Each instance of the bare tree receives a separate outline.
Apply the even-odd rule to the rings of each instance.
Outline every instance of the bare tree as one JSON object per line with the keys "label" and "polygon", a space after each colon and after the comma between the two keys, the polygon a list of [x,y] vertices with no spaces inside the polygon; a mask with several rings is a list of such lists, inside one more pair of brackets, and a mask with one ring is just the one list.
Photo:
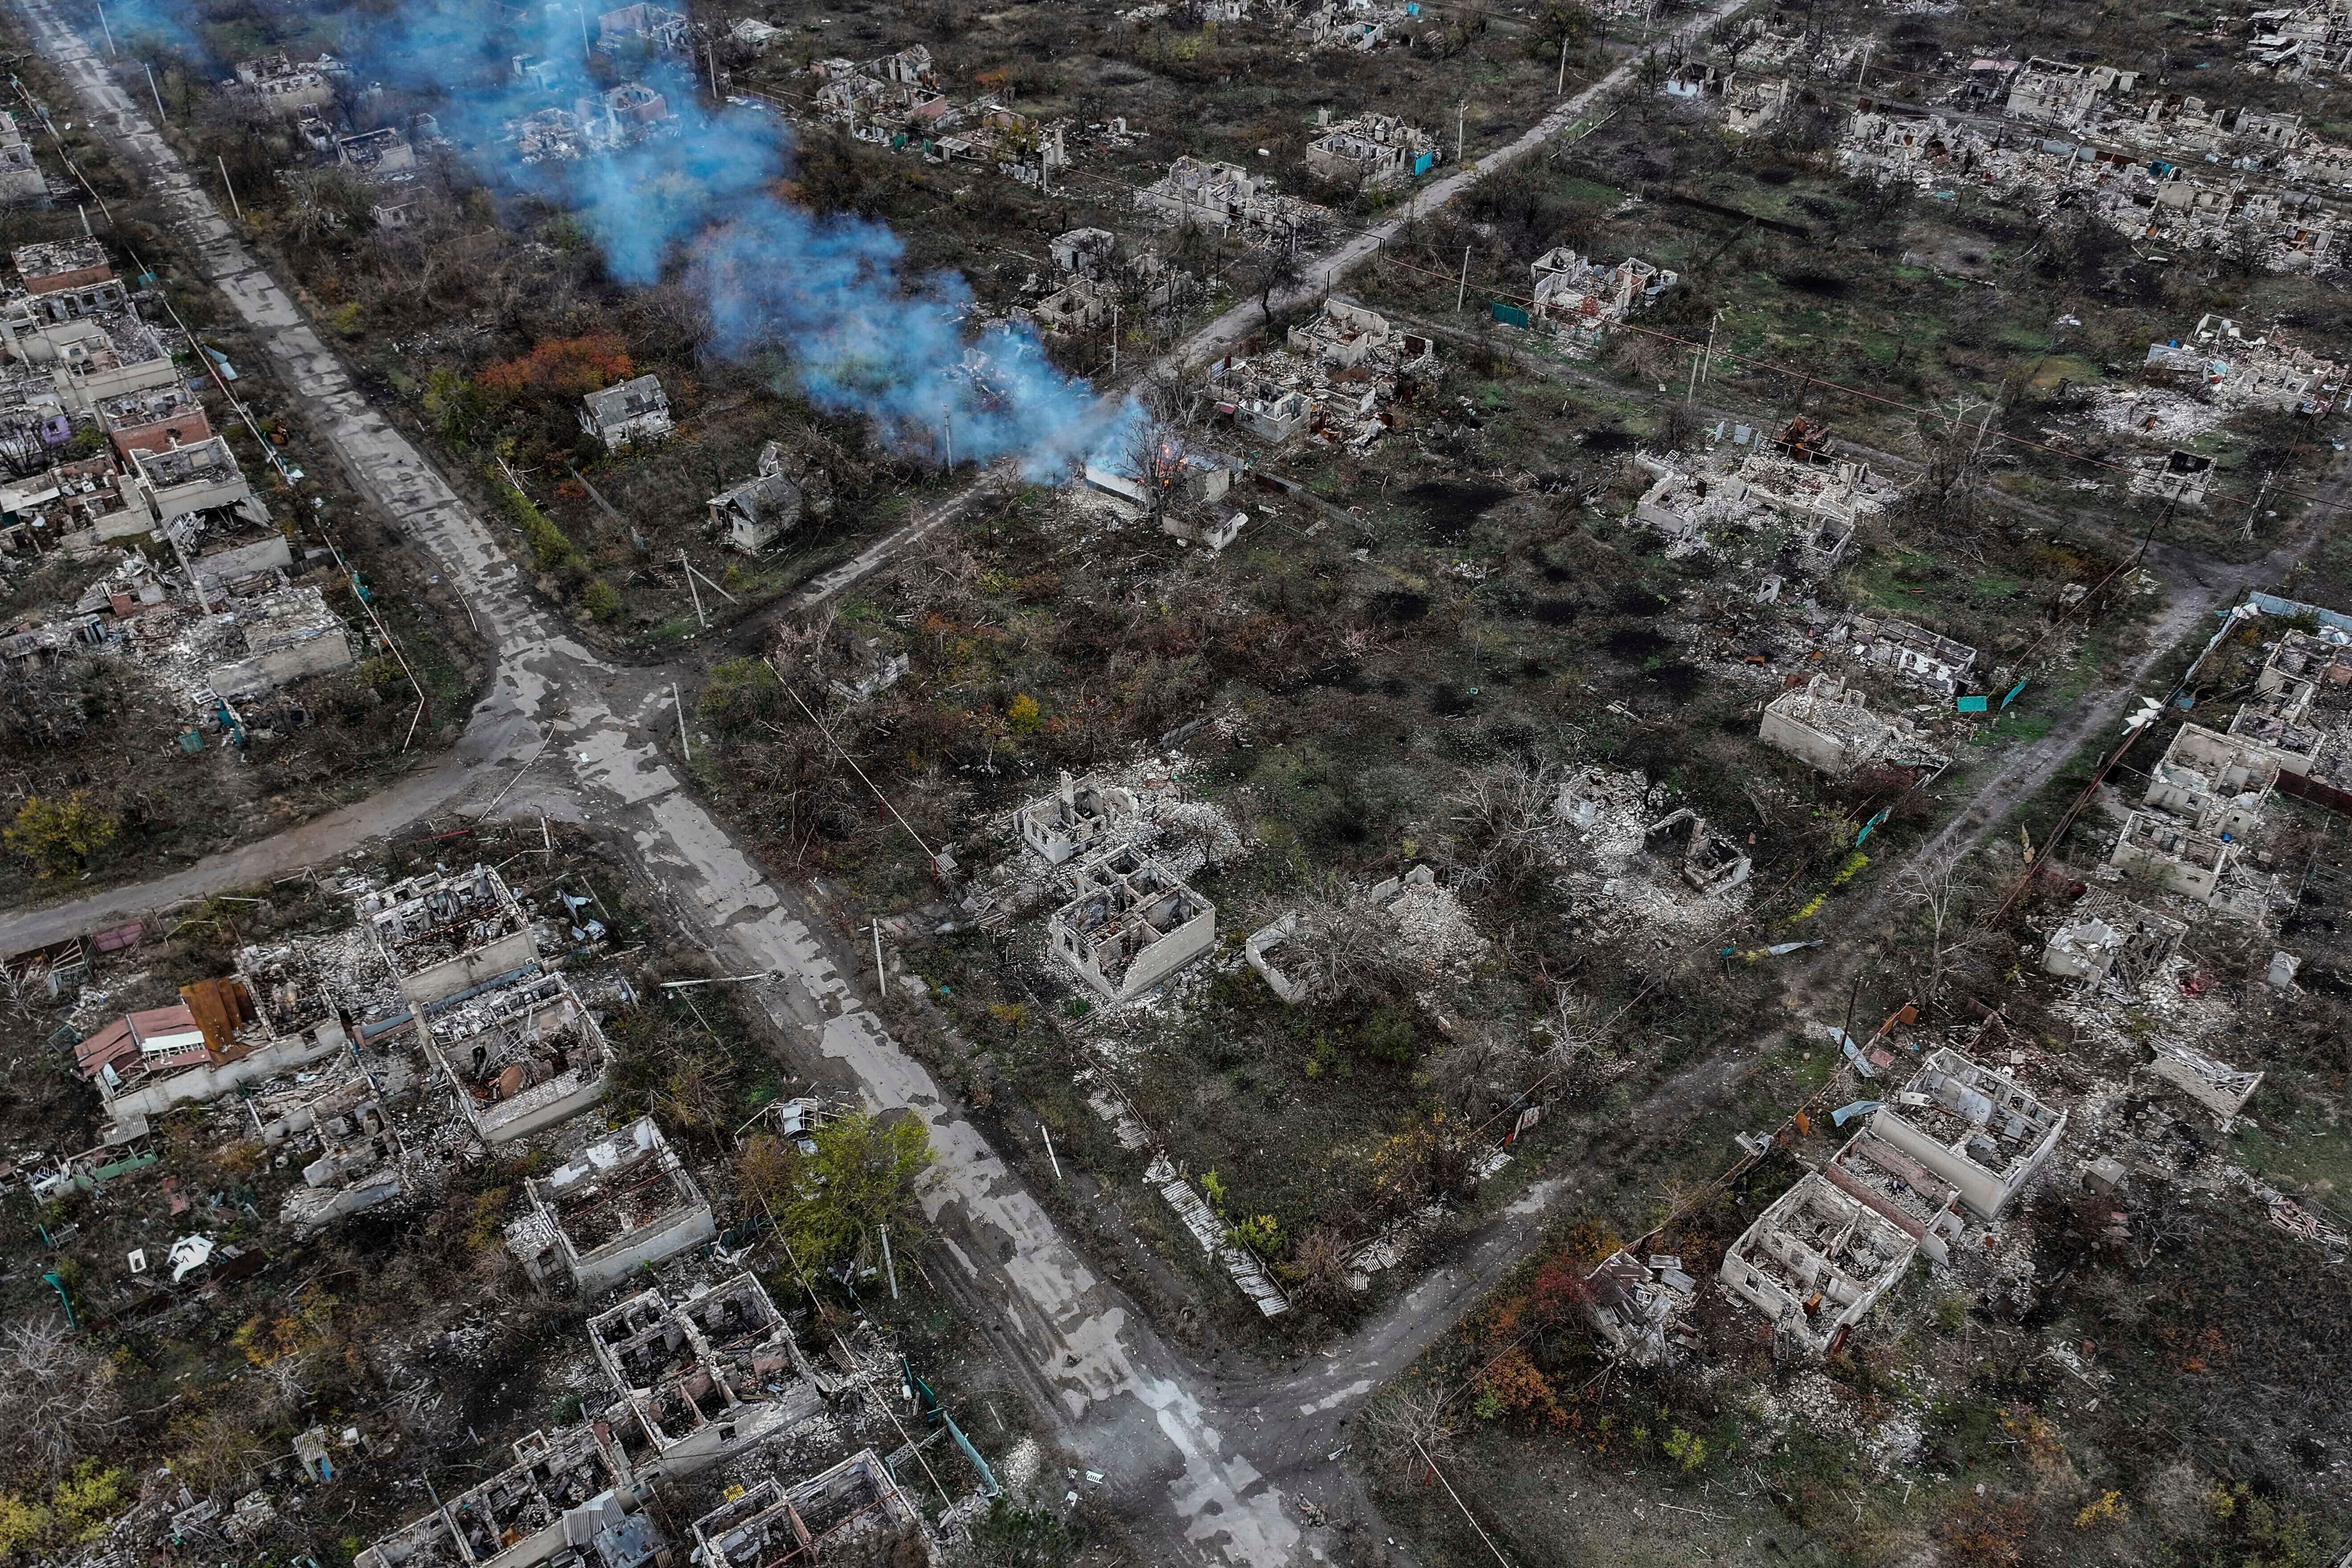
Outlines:
{"label": "bare tree", "polygon": [[1375,1461],[1409,1476],[1424,1461],[1450,1460],[1454,1455],[1459,1426],[1450,1408],[1450,1394],[1442,1384],[1393,1388],[1368,1404],[1357,1421]]}
{"label": "bare tree", "polygon": [[1976,934],[1965,917],[1977,891],[1973,879],[1960,870],[1965,851],[1945,851],[1906,866],[1896,880],[1902,898],[1916,908],[1926,925],[1928,939],[1921,1000],[1933,1007],[1956,958],[1970,945]]}
{"label": "bare tree", "polygon": [[18,1321],[0,1327],[0,1426],[16,1434],[16,1453],[18,1465],[62,1474],[85,1452],[100,1444],[120,1410],[111,1362],[84,1347],[62,1318],[53,1315],[40,1321]]}
{"label": "bare tree", "polygon": [[1325,882],[1296,912],[1296,929],[1282,949],[1282,967],[1312,995],[1333,998],[1386,992],[1410,981],[1414,969],[1409,957],[1399,950],[1392,925],[1370,904],[1335,879]]}
{"label": "bare tree", "polygon": [[1554,825],[1559,786],[1557,771],[1550,763],[1515,759],[1466,773],[1447,800],[1456,829],[1452,840],[1454,856],[1465,870],[1456,886],[1490,882],[1509,886],[1527,879],[1544,864],[1539,839]]}

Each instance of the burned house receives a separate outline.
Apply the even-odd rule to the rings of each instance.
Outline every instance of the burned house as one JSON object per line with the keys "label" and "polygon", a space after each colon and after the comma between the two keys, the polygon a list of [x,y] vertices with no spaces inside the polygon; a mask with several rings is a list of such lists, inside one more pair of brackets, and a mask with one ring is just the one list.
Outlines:
{"label": "burned house", "polygon": [[1245,236],[1287,245],[1298,240],[1325,217],[1323,211],[1274,191],[1272,182],[1239,165],[1181,155],[1173,161],[1166,176],[1136,192],[1137,205],[1143,212],[1169,224],[1239,232]]}
{"label": "burned house", "polygon": [[2004,117],[2074,130],[2095,117],[2102,97],[2110,91],[2130,91],[2137,83],[2138,72],[2053,61],[2038,58],[2030,58],[2011,78],[2003,110]]}
{"label": "burned house", "polygon": [[1074,276],[1055,290],[1016,312],[1051,338],[1100,330],[1111,324],[1119,297],[1117,288],[1085,276]]}
{"label": "burned house", "polygon": [[1064,273],[1076,276],[1099,277],[1111,262],[1118,249],[1117,236],[1109,231],[1093,227],[1082,227],[1067,231],[1055,237],[1049,245],[1049,255],[1056,268]]}
{"label": "burned house", "polygon": [[[764,1478],[696,1521],[692,1527],[701,1568],[778,1568],[840,1557],[860,1562],[885,1562],[908,1568],[936,1561],[936,1552],[918,1510],[901,1491],[880,1456],[869,1447],[802,1481],[787,1484],[773,1477]],[[911,1543],[908,1552],[891,1550],[893,1536]]]}
{"label": "burned house", "polygon": [[1306,164],[1318,178],[1353,188],[1371,188],[1424,174],[1444,158],[1442,145],[1430,132],[1391,115],[1374,112],[1332,125],[1326,110],[1318,112],[1321,133],[1307,144]]}
{"label": "burned house", "polygon": [[431,1511],[378,1540],[354,1558],[354,1568],[531,1568],[551,1563],[558,1568],[641,1568],[664,1552],[668,1544],[641,1500],[645,1488],[631,1472],[626,1460],[593,1425],[548,1434],[535,1431],[512,1445],[517,1463],[474,1488],[439,1502]]}
{"label": "burned house", "polygon": [[709,500],[709,530],[723,535],[730,546],[751,555],[762,554],[805,519],[824,519],[832,513],[833,499],[829,478],[820,471],[805,470],[796,478],[788,470],[794,466],[780,442],[771,440],[763,446],[755,475]]}
{"label": "burned house", "polygon": [[607,1421],[632,1422],[666,1474],[675,1478],[733,1455],[824,1412],[826,1399],[784,1321],[756,1278],[748,1272],[674,1305],[659,1288],[643,1291],[589,1321],[591,1343],[627,1414],[607,1413]]}
{"label": "burned house", "polygon": [[2239,847],[2222,837],[2197,831],[2158,814],[2135,809],[2127,816],[2105,863],[2148,878],[2160,886],[2201,902],[2213,903]]}
{"label": "burned house", "polygon": [[811,70],[820,82],[814,100],[819,117],[845,123],[858,139],[888,144],[898,135],[932,132],[956,117],[952,107],[937,88],[929,53],[924,46],[917,45],[862,64],[840,58],[817,63]]}
{"label": "burned house", "polygon": [[1979,1065],[1948,1047],[1931,1051],[1912,1080],[1870,1115],[1870,1134],[1949,1184],[1971,1211],[1984,1220],[1995,1220],[2053,1150],[2067,1125],[2067,1113],[2048,1108],[2006,1074]]}
{"label": "burned house", "polygon": [[1076,781],[1064,770],[1055,792],[1024,804],[1013,814],[1013,827],[1020,841],[1055,865],[1090,855],[1125,839],[1133,830],[1139,816],[1134,794],[1125,788],[1105,785],[1092,775]]}
{"label": "burned house", "polygon": [[59,321],[21,321],[0,315],[0,328],[18,361],[46,374],[58,406],[74,414],[91,415],[107,401],[121,395],[176,384],[181,373],[153,329],[127,308],[95,315],[77,315]]}
{"label": "burned house", "polygon": [[1435,363],[1434,343],[1430,338],[1391,327],[1385,318],[1365,307],[1327,298],[1320,311],[1303,323],[1288,328],[1288,349],[1313,361],[1340,369],[1354,369],[1376,365],[1397,375],[1413,374]]}
{"label": "burned house", "polygon": [[2237,841],[2246,838],[2262,821],[2263,808],[2280,771],[2277,760],[2262,747],[2192,723],[2179,727],[2166,752],[2150,772],[2144,799],[2147,805],[2177,816],[2199,832]]}
{"label": "burned house", "polygon": [[1643,831],[1644,848],[1653,855],[1679,859],[1677,869],[1680,879],[1700,895],[1709,897],[1731,891],[1747,881],[1753,863],[1732,838],[1713,829],[1705,818],[1686,805],[1647,826]]}
{"label": "burned house", "polygon": [[1128,847],[1081,860],[1062,875],[1066,901],[1048,918],[1049,948],[1093,991],[1107,1002],[1122,1002],[1143,993],[1213,946],[1216,909],[1143,852]]}
{"label": "burned house", "polygon": [[2145,366],[2171,373],[2191,383],[2209,400],[2227,409],[2253,408],[2322,417],[2335,411],[2344,388],[2346,367],[2332,360],[2322,359],[2305,349],[2270,342],[2264,335],[2247,339],[2234,321],[2209,311],[2182,341],[2149,344]]}
{"label": "burned house", "polygon": [[195,444],[135,450],[129,455],[129,468],[146,507],[173,547],[200,602],[211,605],[225,597],[235,581],[290,567],[292,548],[283,530],[276,525],[239,467],[225,437],[215,436]]}
{"label": "burned house", "polygon": [[414,173],[415,165],[415,150],[400,129],[388,126],[337,139],[337,163],[356,176],[370,179],[390,179],[404,177]]}
{"label": "burned house", "polygon": [[101,545],[152,533],[156,523],[142,495],[110,456],[102,453],[87,458],[57,463],[23,479],[0,487],[0,542],[8,549],[41,552],[56,547],[96,552]]}
{"label": "burned house", "polygon": [[1814,1356],[1835,1350],[1885,1291],[1896,1284],[1919,1247],[1919,1239],[1878,1210],[1819,1173],[1808,1173],[1769,1205],[1726,1253],[1717,1272],[1726,1287],[1756,1308],[1787,1342]]}
{"label": "burned house", "polygon": [[1209,379],[1217,412],[1250,434],[1268,442],[1283,442],[1308,426],[1315,407],[1307,393],[1258,369],[1248,360],[1227,355],[1212,367]]}
{"label": "burned house", "polygon": [[1721,100],[1725,132],[1738,136],[1753,135],[1769,127],[1782,117],[1796,96],[1795,85],[1787,78],[1745,79],[1735,73],[1726,78]]}
{"label": "burned house", "polygon": [[1818,1169],[1822,1179],[1910,1237],[1920,1251],[1937,1263],[1949,1260],[1951,1245],[1963,1236],[1967,1227],[1959,1214],[1959,1190],[1927,1166],[1864,1127]]}
{"label": "burned house", "polygon": [[1787,530],[1786,546],[1790,566],[1818,577],[1836,569],[1850,552],[1857,521],[1882,512],[1892,499],[1893,488],[1874,476],[1866,465],[1826,457],[1820,440],[1792,424],[1790,434],[1775,442],[1761,442],[1734,461],[1720,457],[1696,462],[1643,456],[1637,460],[1658,478],[1636,502],[1633,521],[1656,530],[1669,541],[1670,552],[1692,551],[1713,542],[1735,529],[1752,533],[1775,524]]}
{"label": "burned house", "polygon": [[345,73],[345,68],[329,54],[312,60],[297,61],[282,51],[273,55],[239,61],[234,67],[235,82],[262,108],[278,116],[290,116],[305,110],[323,110],[334,101],[334,78]]}
{"label": "burned house", "polygon": [[2117,898],[2085,909],[2052,933],[2043,953],[2043,969],[2051,974],[2086,981],[2094,992],[2104,988],[2111,982],[2126,995],[2137,991],[2177,952],[2187,929],[2184,923]]}
{"label": "burned house", "polygon": [[407,1152],[384,1107],[383,1091],[365,1071],[355,1068],[348,1076],[264,1126],[264,1144],[307,1133],[315,1135],[320,1152],[302,1170],[303,1186],[288,1194],[280,1220],[309,1235],[336,1220],[400,1198],[408,1191]]}
{"label": "burned house", "polygon": [[456,1089],[459,1108],[486,1144],[509,1142],[558,1124],[597,1102],[605,1091],[611,1055],[601,1028],[562,973],[532,973],[504,986],[466,997],[436,1010],[427,1021],[426,1049]]}
{"label": "burned house", "polygon": [[657,376],[646,374],[584,395],[580,421],[583,431],[596,437],[609,451],[619,452],[633,444],[661,438],[674,428],[669,403]]}
{"label": "burned house", "polygon": [[[1045,123],[996,101],[983,101],[969,106],[961,117],[962,128],[926,142],[923,154],[927,161],[942,164],[968,160],[993,169],[996,174],[1039,189],[1049,184],[1052,174],[1070,165],[1066,139],[1066,122]],[[919,107],[913,113],[919,122],[925,111]]]}
{"label": "burned house", "polygon": [[716,1237],[713,1213],[681,1161],[649,1117],[639,1119],[588,1146],[544,1177],[526,1178],[524,1194],[530,1211],[507,1226],[506,1245],[533,1280],[543,1285],[567,1275],[582,1296],[594,1296],[618,1283],[640,1265],[655,1263]]}
{"label": "burned house", "polygon": [[1862,694],[1833,676],[1816,675],[1771,700],[1764,709],[1759,739],[1823,773],[1837,776],[1879,761],[1907,746],[1913,726],[1903,717],[1884,718],[1870,711]]}
{"label": "burned house", "polygon": [[408,1002],[420,1014],[440,1003],[469,995],[519,977],[537,963],[538,953],[527,917],[496,868],[478,864],[467,871],[419,874],[362,897],[357,909]]}

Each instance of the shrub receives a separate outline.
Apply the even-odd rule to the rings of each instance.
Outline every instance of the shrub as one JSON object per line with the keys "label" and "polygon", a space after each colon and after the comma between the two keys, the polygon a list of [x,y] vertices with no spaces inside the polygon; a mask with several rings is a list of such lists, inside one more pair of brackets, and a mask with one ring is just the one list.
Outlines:
{"label": "shrub", "polygon": [[513,401],[527,397],[574,398],[629,378],[635,374],[634,363],[618,334],[600,331],[577,338],[547,340],[536,345],[529,354],[488,365],[474,378],[479,390],[496,400]]}
{"label": "shrub", "polygon": [[61,801],[37,796],[27,797],[9,826],[0,833],[8,848],[32,864],[37,877],[46,879],[86,869],[90,860],[113,842],[120,826],[114,813],[88,800],[80,792],[74,792]]}
{"label": "shrub", "polygon": [[599,578],[593,581],[584,592],[583,603],[587,613],[595,619],[607,621],[616,618],[624,608],[620,594],[605,580]]}
{"label": "shrub", "polygon": [[1025,736],[1035,733],[1042,726],[1043,719],[1039,704],[1033,696],[1024,693],[1014,696],[1007,710],[1007,727],[1013,734]]}
{"label": "shrub", "polygon": [[746,657],[721,661],[711,668],[698,710],[705,722],[723,734],[736,734],[772,716],[781,705],[784,689],[774,669],[761,658]]}
{"label": "shrub", "polygon": [[530,545],[540,569],[551,572],[578,563],[580,555],[567,536],[522,491],[510,486],[501,486],[498,492],[502,503]]}

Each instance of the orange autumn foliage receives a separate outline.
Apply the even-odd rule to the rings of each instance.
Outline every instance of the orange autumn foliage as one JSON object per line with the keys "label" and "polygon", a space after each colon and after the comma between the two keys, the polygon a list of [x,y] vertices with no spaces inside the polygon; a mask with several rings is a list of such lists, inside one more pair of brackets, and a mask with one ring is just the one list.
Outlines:
{"label": "orange autumn foliage", "polygon": [[1567,1417],[1548,1378],[1528,1355],[1524,1348],[1515,1346],[1492,1362],[1477,1380],[1482,1393],[1491,1396],[1505,1412],[1543,1416],[1555,1426],[1564,1425]]}
{"label": "orange autumn foliage", "polygon": [[475,378],[479,390],[491,396],[509,400],[530,396],[576,397],[629,378],[635,374],[634,363],[620,336],[611,332],[597,332],[572,339],[551,339],[538,343],[529,354],[487,365]]}

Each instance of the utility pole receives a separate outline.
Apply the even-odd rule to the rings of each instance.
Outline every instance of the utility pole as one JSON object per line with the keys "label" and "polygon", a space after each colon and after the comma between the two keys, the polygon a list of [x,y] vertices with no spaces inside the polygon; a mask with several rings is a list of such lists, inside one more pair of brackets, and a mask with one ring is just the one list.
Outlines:
{"label": "utility pole", "polygon": [[151,92],[158,110],[159,121],[167,121],[168,117],[165,112],[160,92],[152,69],[152,66],[142,61],[142,68],[145,72],[151,87]]}
{"label": "utility pole", "polygon": [[1120,307],[1118,301],[1113,302],[1113,321],[1111,337],[1111,349],[1110,370],[1111,376],[1115,379],[1118,373],[1119,315]]}
{"label": "utility pole", "polygon": [[1465,130],[1466,123],[1466,100],[1458,107],[1457,119],[1457,142],[1456,157],[1457,168],[1461,165],[1464,157]]}
{"label": "utility pole", "polygon": [[1724,313],[1724,308],[1717,308],[1711,319],[1708,336],[1704,353],[1704,368],[1701,380],[1711,381],[1713,351],[1717,329]]}
{"label": "utility pole", "polygon": [[1466,293],[1466,280],[1471,253],[1471,247],[1465,245],[1461,278],[1457,289],[1457,300],[1456,310],[1457,314],[1463,310]]}
{"label": "utility pole", "polygon": [[890,1248],[887,1225],[877,1226],[879,1232],[893,1301],[899,1300],[899,1292],[895,1272],[895,1266]]}
{"label": "utility pole", "polygon": [[945,416],[946,463],[947,470],[951,474],[955,467],[953,455],[952,434],[952,416],[951,413]]}
{"label": "utility pole", "polygon": [[106,39],[109,56],[113,57],[117,52],[104,8],[103,0],[97,0],[97,12],[101,24],[102,32]]}
{"label": "utility pole", "polygon": [[240,222],[243,222],[241,205],[238,202],[225,163],[225,159],[216,153],[216,163],[219,167],[223,178],[224,185],[232,202],[233,210]]}
{"label": "utility pole", "polygon": [[712,95],[715,102],[721,101],[715,59],[715,39],[707,46],[707,54]]}
{"label": "utility pole", "polygon": [[2242,531],[2242,539],[2247,542],[2252,541],[2255,520],[2261,510],[2274,474],[2273,470],[2264,474],[2246,517]]}
{"label": "utility pole", "polygon": [[1565,67],[1568,54],[1570,40],[1568,34],[1564,32],[1560,48],[1558,79],[1556,85],[1556,96],[1564,96]]}
{"label": "utility pole", "polygon": [[584,5],[584,0],[579,0],[575,6],[576,13],[579,20],[583,50],[583,61],[592,49]]}
{"label": "utility pole", "polygon": [[1857,90],[1864,86],[1872,50],[1876,40],[1873,37],[1865,41],[1857,75]]}

